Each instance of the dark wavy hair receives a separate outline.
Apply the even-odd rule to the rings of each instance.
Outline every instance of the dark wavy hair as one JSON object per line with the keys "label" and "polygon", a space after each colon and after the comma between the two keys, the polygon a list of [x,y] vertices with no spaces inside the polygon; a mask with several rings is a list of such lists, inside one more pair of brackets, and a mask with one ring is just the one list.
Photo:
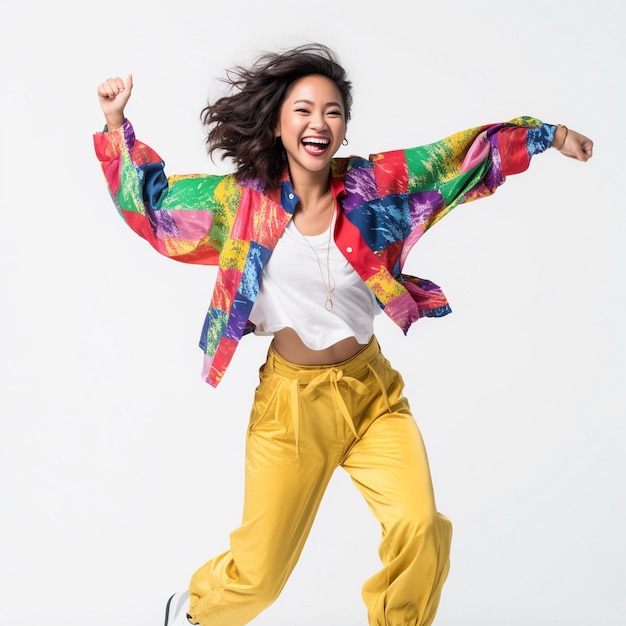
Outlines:
{"label": "dark wavy hair", "polygon": [[238,181],[251,178],[260,178],[270,187],[278,187],[288,160],[280,138],[275,137],[274,132],[279,119],[280,109],[293,83],[302,77],[315,74],[325,76],[335,83],[342,96],[346,123],[350,120],[352,101],[352,84],[334,52],[324,44],[312,43],[303,45],[281,52],[265,52],[249,67],[237,66],[227,71],[223,81],[229,88],[226,95],[207,105],[201,112],[201,120],[208,129],[205,142],[210,158],[218,151],[222,158],[231,158],[235,165],[235,176]]}

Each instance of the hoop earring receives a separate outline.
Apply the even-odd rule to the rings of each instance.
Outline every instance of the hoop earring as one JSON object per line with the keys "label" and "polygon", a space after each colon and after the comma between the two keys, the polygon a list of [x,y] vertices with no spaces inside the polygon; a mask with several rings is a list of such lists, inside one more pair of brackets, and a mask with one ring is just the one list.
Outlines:
{"label": "hoop earring", "polygon": [[342,145],[345,146],[347,146],[349,143],[347,139],[347,138],[344,137],[343,142],[342,140]]}

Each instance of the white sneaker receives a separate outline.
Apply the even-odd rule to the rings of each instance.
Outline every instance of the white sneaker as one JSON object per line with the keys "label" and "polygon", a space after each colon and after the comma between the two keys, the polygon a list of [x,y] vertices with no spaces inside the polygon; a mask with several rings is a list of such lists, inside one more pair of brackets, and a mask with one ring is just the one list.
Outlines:
{"label": "white sneaker", "polygon": [[172,595],[167,602],[165,614],[165,626],[188,626],[195,623],[189,621],[187,614],[189,607],[189,594],[187,590],[183,592],[178,592]]}

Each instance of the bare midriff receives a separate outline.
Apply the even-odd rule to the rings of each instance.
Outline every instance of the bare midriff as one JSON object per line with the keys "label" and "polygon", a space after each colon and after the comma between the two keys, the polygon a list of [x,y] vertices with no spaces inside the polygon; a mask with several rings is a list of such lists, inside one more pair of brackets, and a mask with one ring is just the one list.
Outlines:
{"label": "bare midriff", "polygon": [[349,337],[321,350],[314,350],[306,346],[295,331],[289,327],[274,332],[273,345],[278,354],[291,363],[302,365],[330,365],[344,361],[352,357],[366,346],[358,343],[355,337]]}

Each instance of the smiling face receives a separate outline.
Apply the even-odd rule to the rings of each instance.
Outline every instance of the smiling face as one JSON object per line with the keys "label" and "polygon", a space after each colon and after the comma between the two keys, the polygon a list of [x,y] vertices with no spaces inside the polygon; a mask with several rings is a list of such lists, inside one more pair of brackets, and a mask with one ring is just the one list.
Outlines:
{"label": "smiling face", "polygon": [[327,175],[330,169],[330,161],[339,148],[345,136],[346,126],[344,107],[340,91],[332,80],[320,75],[310,75],[299,79],[292,86],[281,107],[279,120],[275,130],[276,137],[280,137],[286,152],[292,178],[313,175]]}

